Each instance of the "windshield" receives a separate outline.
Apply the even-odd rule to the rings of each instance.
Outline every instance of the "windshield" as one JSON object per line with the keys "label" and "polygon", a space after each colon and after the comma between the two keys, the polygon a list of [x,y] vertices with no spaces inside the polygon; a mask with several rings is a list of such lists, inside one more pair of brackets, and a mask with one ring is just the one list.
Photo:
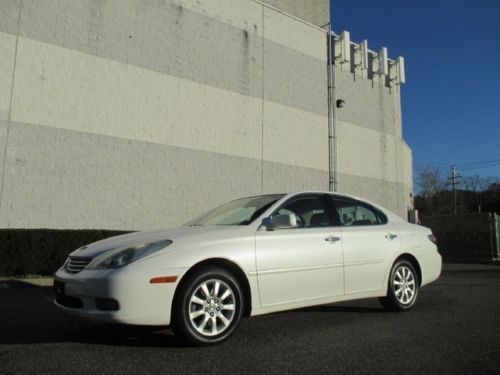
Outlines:
{"label": "windshield", "polygon": [[186,224],[192,226],[217,225],[248,225],[256,219],[273,204],[278,200],[284,196],[284,194],[277,194],[275,195],[266,195],[243,198],[232,201],[216,208],[194,219]]}

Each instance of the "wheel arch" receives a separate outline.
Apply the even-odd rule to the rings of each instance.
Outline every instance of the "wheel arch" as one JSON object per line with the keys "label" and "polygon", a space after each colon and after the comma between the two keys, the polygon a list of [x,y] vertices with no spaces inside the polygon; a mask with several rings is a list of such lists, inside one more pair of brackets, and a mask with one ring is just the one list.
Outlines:
{"label": "wheel arch", "polygon": [[420,287],[422,283],[422,271],[419,263],[416,257],[413,255],[409,253],[403,253],[396,258],[392,264],[394,265],[397,261],[401,260],[405,260],[411,263],[417,273],[418,279],[418,286]]}
{"label": "wheel arch", "polygon": [[249,281],[241,267],[232,261],[224,258],[209,258],[211,259],[206,259],[195,264],[186,271],[182,276],[176,288],[174,295],[172,306],[172,314],[177,302],[180,291],[188,278],[199,270],[206,267],[216,267],[221,268],[232,274],[237,280],[242,288],[244,304],[243,316],[245,317],[250,316],[252,308],[251,290]]}

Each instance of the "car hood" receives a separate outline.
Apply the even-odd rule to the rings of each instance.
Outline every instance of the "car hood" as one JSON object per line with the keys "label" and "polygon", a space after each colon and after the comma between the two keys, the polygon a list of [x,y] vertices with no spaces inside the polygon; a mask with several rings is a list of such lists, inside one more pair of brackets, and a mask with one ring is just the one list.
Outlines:
{"label": "car hood", "polygon": [[72,256],[90,257],[93,258],[108,251],[113,249],[131,247],[153,242],[164,240],[171,240],[173,243],[166,249],[174,249],[198,242],[219,239],[227,239],[230,237],[243,235],[249,231],[248,226],[186,226],[172,229],[147,232],[135,232],[108,238],[79,248],[71,253]]}

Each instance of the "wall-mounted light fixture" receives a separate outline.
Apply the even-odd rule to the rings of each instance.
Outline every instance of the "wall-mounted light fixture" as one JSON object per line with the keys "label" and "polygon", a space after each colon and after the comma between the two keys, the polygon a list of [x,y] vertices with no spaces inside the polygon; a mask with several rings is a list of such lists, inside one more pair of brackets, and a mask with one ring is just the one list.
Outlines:
{"label": "wall-mounted light fixture", "polygon": [[339,108],[343,108],[345,105],[345,100],[341,99],[337,99],[336,102],[336,107]]}

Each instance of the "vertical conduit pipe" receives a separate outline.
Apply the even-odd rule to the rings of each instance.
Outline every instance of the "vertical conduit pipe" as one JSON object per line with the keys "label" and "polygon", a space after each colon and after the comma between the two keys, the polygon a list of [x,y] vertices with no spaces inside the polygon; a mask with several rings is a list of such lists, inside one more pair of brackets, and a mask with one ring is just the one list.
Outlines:
{"label": "vertical conduit pipe", "polygon": [[327,35],[327,48],[328,54],[327,69],[328,91],[328,126],[329,148],[329,191],[337,192],[338,190],[337,145],[336,118],[336,98],[335,87],[336,89],[335,75],[334,56],[333,47],[334,35],[330,28],[330,29]]}

